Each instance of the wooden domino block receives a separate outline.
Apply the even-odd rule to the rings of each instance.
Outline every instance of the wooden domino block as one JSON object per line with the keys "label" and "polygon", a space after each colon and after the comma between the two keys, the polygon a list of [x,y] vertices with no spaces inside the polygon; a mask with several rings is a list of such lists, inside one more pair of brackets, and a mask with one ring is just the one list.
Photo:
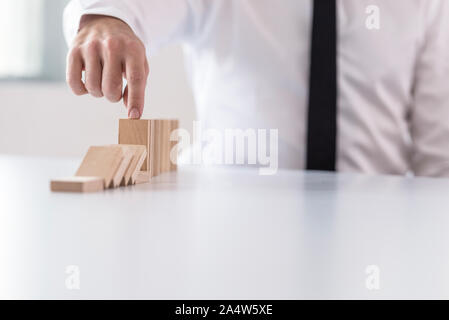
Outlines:
{"label": "wooden domino block", "polygon": [[94,146],[90,147],[75,175],[79,177],[86,177],[91,176],[102,177],[104,180],[104,188],[107,188],[111,186],[115,187],[119,185],[128,166],[132,156],[132,153],[119,146],[115,145],[116,146]]}
{"label": "wooden domino block", "polygon": [[149,160],[149,169],[148,171],[151,177],[155,176],[155,171],[154,173],[155,167],[155,143],[156,139],[155,138],[156,134],[155,133],[155,129],[156,125],[155,124],[156,120],[149,120],[151,121],[150,126],[150,136],[149,141],[150,139],[149,154],[148,156]]}
{"label": "wooden domino block", "polygon": [[51,181],[50,186],[51,191],[56,192],[81,192],[83,193],[100,191],[104,189],[104,179],[101,177],[67,177],[69,178],[55,179]]}
{"label": "wooden domino block", "polygon": [[153,175],[151,176],[156,176],[160,174],[161,172],[161,160],[160,162],[161,154],[161,120],[154,120],[155,127],[154,130],[154,150]]}
{"label": "wooden domino block", "polygon": [[163,173],[164,171],[164,157],[165,159],[164,150],[164,141],[165,141],[164,137],[165,133],[164,131],[165,127],[165,123],[164,120],[160,119],[159,122],[159,131],[158,135],[159,149],[158,155],[159,165],[158,163],[159,174]]}
{"label": "wooden domino block", "polygon": [[[177,141],[176,139],[174,140],[170,140],[170,149],[169,153],[170,165],[170,171],[176,171],[177,169],[177,156],[178,152],[177,147]],[[171,119],[173,120],[170,120],[170,138],[173,134],[174,138],[178,137],[177,133],[173,131],[179,129],[179,121],[175,119]]]}
{"label": "wooden domino block", "polygon": [[138,171],[136,175],[135,182],[136,184],[140,184],[149,182],[151,177],[150,173],[147,171]]}
{"label": "wooden domino block", "polygon": [[177,142],[170,140],[172,131],[178,129],[179,124],[177,120],[166,119],[162,120],[142,120],[120,119],[119,124],[119,145],[99,146],[90,147],[74,177],[69,178],[52,180],[50,186],[52,191],[83,192],[90,192],[99,191],[111,187],[125,186],[131,184],[148,182],[150,178],[164,172],[176,170],[176,163],[170,160],[176,160],[177,153],[174,148]]}
{"label": "wooden domino block", "polygon": [[131,184],[135,184],[136,177],[138,173],[141,169],[143,164],[146,159],[147,155],[146,147],[142,145],[121,145],[131,150],[133,154],[129,165],[123,177],[121,184],[122,186],[126,186]]}
{"label": "wooden domino block", "polygon": [[122,148],[123,152],[123,158],[121,163],[114,175],[111,187],[115,188],[120,186],[122,181],[123,181],[125,174],[130,166],[135,152],[134,151],[133,149],[126,145],[118,145],[118,147]]}
{"label": "wooden domino block", "polygon": [[176,164],[171,162],[170,153],[177,141],[170,142],[170,137],[171,131],[178,128],[179,124],[177,120],[165,119],[154,119],[150,120],[142,119],[138,120],[126,119],[120,119],[119,124],[119,145],[142,145],[146,147],[147,153],[146,157],[142,166],[141,171],[148,171],[151,177],[156,176],[163,172],[176,170]]}
{"label": "wooden domino block", "polygon": [[147,155],[142,166],[142,170],[145,171],[149,169],[150,139],[151,121],[143,119],[138,120],[130,119],[119,119],[119,132],[118,143],[121,144],[142,145],[146,147]]}
{"label": "wooden domino block", "polygon": [[170,123],[169,120],[161,120],[161,154],[160,152],[161,158],[161,173],[169,171],[169,159],[168,155],[169,143],[169,132],[170,128],[169,127]]}

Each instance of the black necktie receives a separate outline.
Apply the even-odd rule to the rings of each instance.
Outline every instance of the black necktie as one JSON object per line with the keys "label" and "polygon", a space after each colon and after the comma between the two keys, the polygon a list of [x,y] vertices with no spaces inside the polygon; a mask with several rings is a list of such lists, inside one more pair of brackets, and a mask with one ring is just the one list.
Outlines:
{"label": "black necktie", "polygon": [[337,31],[336,4],[336,0],[314,0],[313,17],[311,52],[309,92],[308,126],[307,149],[307,170],[314,170],[335,171],[337,123],[336,117],[337,105],[337,46],[336,35]]}

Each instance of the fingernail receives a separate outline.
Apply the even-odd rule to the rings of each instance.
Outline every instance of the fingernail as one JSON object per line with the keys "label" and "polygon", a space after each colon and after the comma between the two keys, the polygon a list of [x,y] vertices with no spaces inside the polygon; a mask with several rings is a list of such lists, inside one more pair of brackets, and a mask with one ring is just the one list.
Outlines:
{"label": "fingernail", "polygon": [[128,116],[131,119],[139,119],[140,117],[140,113],[138,109],[137,108],[133,108],[129,111]]}

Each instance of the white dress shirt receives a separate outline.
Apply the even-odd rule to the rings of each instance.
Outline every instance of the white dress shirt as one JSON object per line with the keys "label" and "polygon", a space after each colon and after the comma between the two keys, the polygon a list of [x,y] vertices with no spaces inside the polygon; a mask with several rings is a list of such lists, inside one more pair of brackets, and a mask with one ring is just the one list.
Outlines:
{"label": "white dress shirt", "polygon": [[[69,42],[75,37],[81,15],[100,14],[114,16],[126,22],[146,45],[150,56],[165,44],[182,42],[199,118],[205,127],[218,129],[229,128],[277,128],[279,132],[279,167],[303,169],[305,165],[307,126],[308,90],[312,0],[72,0],[64,14],[65,33]],[[342,171],[394,174],[404,174],[410,171],[417,175],[449,176],[449,0],[338,0],[338,103],[337,170]],[[379,9],[379,28],[369,28],[371,13],[372,5]]]}

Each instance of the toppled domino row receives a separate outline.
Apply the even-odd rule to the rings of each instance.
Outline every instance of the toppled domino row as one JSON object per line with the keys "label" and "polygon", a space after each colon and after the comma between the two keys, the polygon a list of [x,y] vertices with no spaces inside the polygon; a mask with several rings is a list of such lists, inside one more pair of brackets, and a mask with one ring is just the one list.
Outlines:
{"label": "toppled domino row", "polygon": [[95,146],[90,147],[74,177],[51,180],[51,191],[84,192],[94,192],[116,187],[148,182],[150,178],[164,172],[176,170],[176,149],[173,153],[175,140],[171,141],[170,136],[174,130],[178,129],[178,120],[137,120],[121,119],[119,123],[119,145]]}

